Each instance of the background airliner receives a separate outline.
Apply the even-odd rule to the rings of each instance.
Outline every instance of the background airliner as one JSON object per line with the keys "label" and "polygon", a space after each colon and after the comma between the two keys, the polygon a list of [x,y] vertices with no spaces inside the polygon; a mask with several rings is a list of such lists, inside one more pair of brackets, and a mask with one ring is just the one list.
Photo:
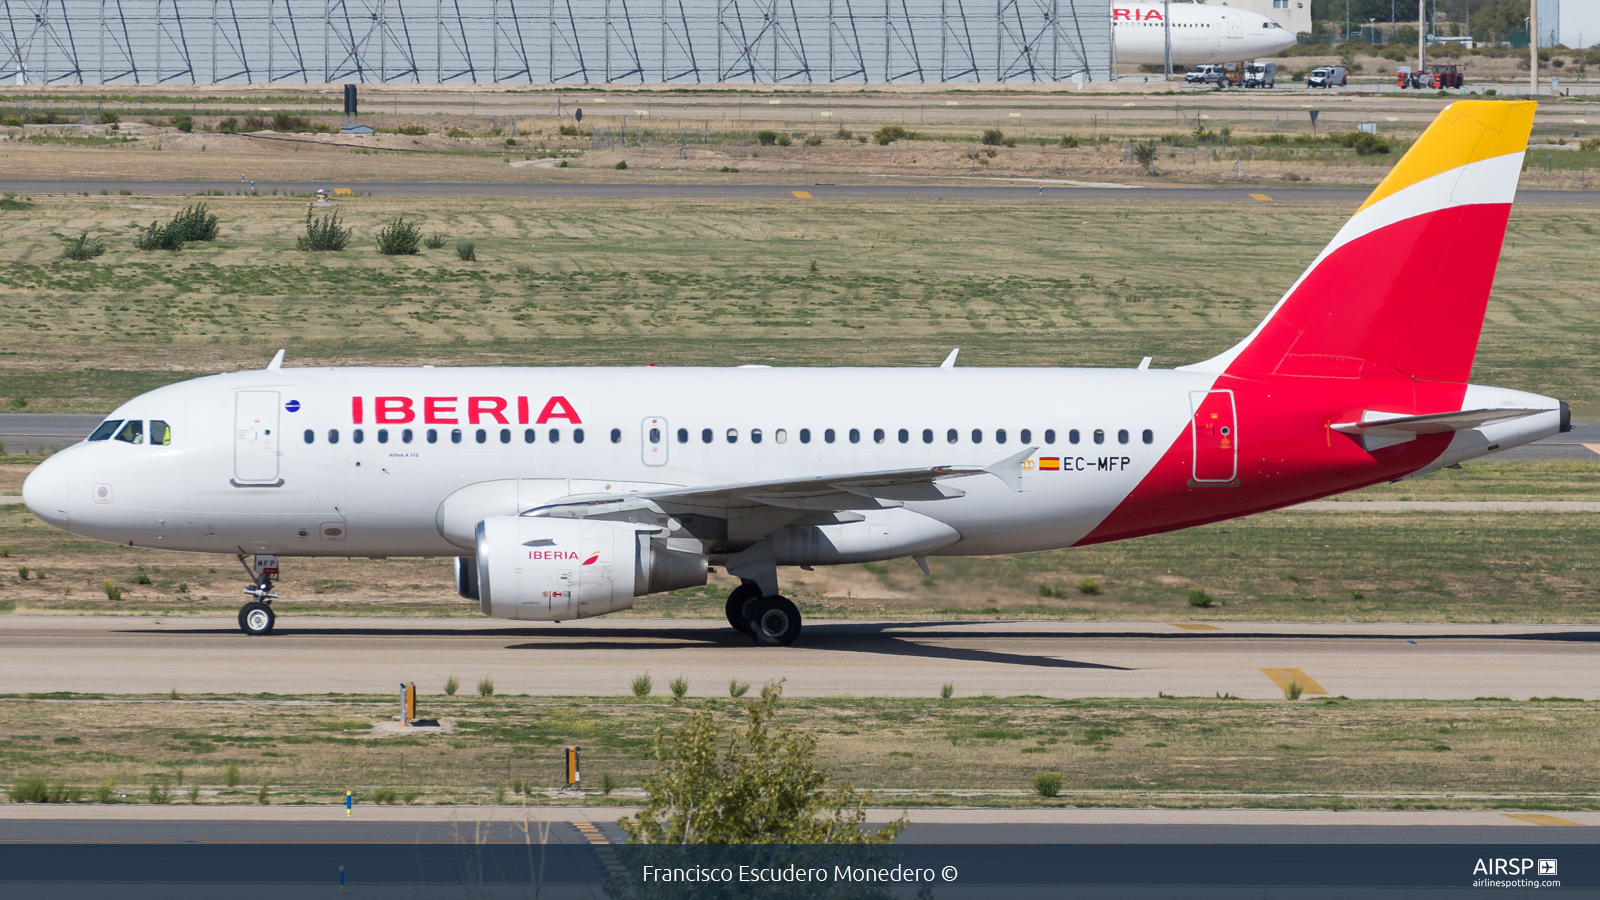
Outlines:
{"label": "background airliner", "polygon": [[497,618],[561,621],[629,608],[638,596],[703,584],[712,565],[742,579],[726,602],[729,622],[762,644],[791,644],[800,633],[800,613],[780,592],[777,568],[930,556],[1017,553],[1119,540],[1210,523],[1436,470],[1570,429],[1568,405],[1545,396],[1467,383],[1536,104],[1463,100],[1445,109],[1250,336],[1215,358],[1173,370],[956,368],[954,356],[931,368],[282,368],[282,351],[266,369],[206,377],[154,390],[122,405],[88,438],[41,463],[23,485],[25,504],[44,521],[83,536],[135,546],[255,556],[255,577],[239,625],[253,635],[272,631],[271,590],[279,556],[456,556],[457,590]]}
{"label": "background airliner", "polygon": [[[1174,2],[1170,4],[1172,63],[1186,66],[1240,61],[1273,56],[1295,44],[1298,37],[1270,18],[1254,12],[1218,5]],[[1150,4],[1112,4],[1112,19],[1116,60],[1120,64],[1163,64],[1166,35],[1162,3]]]}

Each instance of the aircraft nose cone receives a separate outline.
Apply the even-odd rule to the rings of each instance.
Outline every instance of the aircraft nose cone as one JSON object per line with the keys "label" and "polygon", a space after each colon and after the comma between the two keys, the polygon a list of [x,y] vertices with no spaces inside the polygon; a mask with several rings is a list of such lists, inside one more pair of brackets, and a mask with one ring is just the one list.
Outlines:
{"label": "aircraft nose cone", "polygon": [[67,505],[69,490],[67,466],[65,462],[53,457],[39,464],[24,481],[22,493],[24,503],[36,516],[54,526],[65,527],[68,520]]}

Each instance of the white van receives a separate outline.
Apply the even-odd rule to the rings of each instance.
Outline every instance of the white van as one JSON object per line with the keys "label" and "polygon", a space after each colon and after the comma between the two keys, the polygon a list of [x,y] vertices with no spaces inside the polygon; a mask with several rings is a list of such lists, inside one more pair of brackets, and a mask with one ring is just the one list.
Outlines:
{"label": "white van", "polygon": [[1275,84],[1275,62],[1251,62],[1247,64],[1244,74],[1242,85],[1247,88],[1273,88]]}

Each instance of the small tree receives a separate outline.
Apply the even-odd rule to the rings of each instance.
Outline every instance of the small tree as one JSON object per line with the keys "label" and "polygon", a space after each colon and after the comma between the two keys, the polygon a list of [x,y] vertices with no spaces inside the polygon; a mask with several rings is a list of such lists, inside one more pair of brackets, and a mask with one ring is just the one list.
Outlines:
{"label": "small tree", "polygon": [[896,141],[905,140],[908,136],[908,132],[902,126],[895,124],[883,126],[873,136],[877,143],[885,146]]}
{"label": "small tree", "polygon": [[980,140],[983,145],[990,146],[996,146],[1000,145],[1004,142],[1005,138],[1002,130],[998,128],[991,128],[983,131]]}
{"label": "small tree", "polygon": [[1152,141],[1137,142],[1133,147],[1133,154],[1136,161],[1145,169],[1146,173],[1152,176],[1156,174],[1154,166],[1157,155],[1157,145]]}
{"label": "small tree", "polygon": [[830,775],[815,766],[816,737],[774,724],[782,689],[772,685],[759,700],[745,704],[745,730],[723,741],[723,728],[712,708],[698,709],[676,732],[657,731],[655,748],[658,771],[642,780],[649,799],[640,813],[619,822],[633,844],[885,844],[893,841],[907,826],[904,816],[878,830],[863,829],[865,798],[846,783],[829,789]]}
{"label": "small tree", "polygon": [[319,218],[314,218],[308,205],[305,221],[305,234],[297,238],[297,248],[303,251],[343,251],[347,246],[354,229],[343,227],[338,212],[330,212]]}
{"label": "small tree", "polygon": [[422,237],[420,227],[412,223],[405,223],[403,214],[381,229],[377,235],[378,250],[385,255],[415,255],[419,253]]}

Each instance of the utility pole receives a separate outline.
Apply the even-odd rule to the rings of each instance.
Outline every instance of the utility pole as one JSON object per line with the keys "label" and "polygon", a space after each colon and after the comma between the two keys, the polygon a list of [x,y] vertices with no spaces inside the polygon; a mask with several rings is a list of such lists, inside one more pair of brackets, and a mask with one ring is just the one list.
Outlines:
{"label": "utility pole", "polygon": [[1530,52],[1530,80],[1531,92],[1536,98],[1539,88],[1538,27],[1537,16],[1538,0],[1530,0],[1529,34]]}
{"label": "utility pole", "polygon": [[[1426,32],[1424,25],[1426,10],[1426,0],[1418,0],[1418,51],[1419,55],[1418,70],[1419,76],[1426,68],[1425,56]],[[1537,0],[1530,0],[1530,2],[1537,2]]]}
{"label": "utility pole", "polygon": [[1163,0],[1164,58],[1164,80],[1168,82],[1172,81],[1172,66],[1170,20],[1170,0]]}

